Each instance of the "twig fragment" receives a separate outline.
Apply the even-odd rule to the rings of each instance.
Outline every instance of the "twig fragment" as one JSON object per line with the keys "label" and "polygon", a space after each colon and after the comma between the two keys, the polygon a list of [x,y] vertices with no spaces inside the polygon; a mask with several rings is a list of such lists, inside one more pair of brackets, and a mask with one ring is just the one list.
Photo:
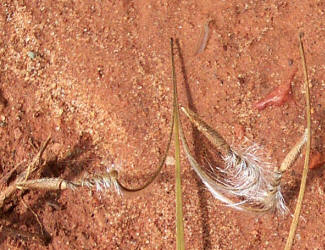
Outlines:
{"label": "twig fragment", "polygon": [[39,225],[41,230],[41,234],[44,235],[43,225],[42,224],[38,216],[33,210],[33,209],[28,206],[25,202],[23,198],[22,197],[22,202],[26,208],[30,210],[35,217]]}
{"label": "twig fragment", "polygon": [[25,179],[26,181],[29,177],[29,175],[33,173],[37,168],[40,165],[42,156],[48,145],[50,141],[51,136],[49,136],[45,142],[44,142],[39,151],[37,155],[36,155],[31,163],[30,165],[29,163],[27,170],[22,173],[22,177],[23,175]]}
{"label": "twig fragment", "polygon": [[1,187],[3,185],[7,185],[9,181],[13,176],[15,172],[21,171],[21,169],[20,169],[22,165],[25,161],[23,161],[21,162],[15,166],[4,176],[0,179],[0,183]]}
{"label": "twig fragment", "polygon": [[8,186],[5,190],[0,193],[0,209],[3,207],[6,200],[7,199],[13,195],[17,188],[16,184],[24,180],[26,181],[30,175],[31,174],[35,171],[36,171],[41,161],[42,156],[50,141],[50,137],[49,136],[45,142],[44,142],[36,156],[33,158],[32,162],[28,165],[27,169],[22,172],[16,179],[15,181]]}

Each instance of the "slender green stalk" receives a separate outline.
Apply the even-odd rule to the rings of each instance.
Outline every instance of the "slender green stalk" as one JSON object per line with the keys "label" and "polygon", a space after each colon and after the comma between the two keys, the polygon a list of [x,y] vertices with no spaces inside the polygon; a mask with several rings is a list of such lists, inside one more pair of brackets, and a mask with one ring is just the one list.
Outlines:
{"label": "slender green stalk", "polygon": [[184,243],[184,229],[183,222],[182,199],[181,176],[180,153],[179,129],[180,124],[179,123],[179,115],[178,102],[177,91],[176,80],[175,67],[173,49],[173,40],[171,37],[171,53],[172,69],[173,91],[173,103],[174,125],[174,132],[175,154],[175,161],[176,183],[176,236],[177,234],[176,242],[176,250],[185,250]]}
{"label": "slender green stalk", "polygon": [[300,51],[302,62],[304,74],[305,82],[304,80],[305,89],[306,105],[307,127],[307,140],[305,158],[303,173],[302,175],[300,189],[297,203],[292,223],[290,229],[285,248],[285,250],[290,250],[292,247],[296,230],[298,225],[300,213],[301,211],[304,194],[306,185],[308,171],[310,154],[311,138],[311,107],[310,102],[309,81],[307,71],[306,62],[304,53],[304,49],[302,41],[302,34],[300,34],[299,37]]}

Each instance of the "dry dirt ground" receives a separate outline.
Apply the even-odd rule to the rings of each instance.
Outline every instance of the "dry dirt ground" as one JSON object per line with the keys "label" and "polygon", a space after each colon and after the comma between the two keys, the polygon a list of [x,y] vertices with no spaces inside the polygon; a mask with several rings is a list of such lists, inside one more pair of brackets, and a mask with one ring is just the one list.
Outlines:
{"label": "dry dirt ground", "polygon": [[[169,39],[175,37],[179,38],[183,60],[177,54],[176,58],[180,104],[191,106],[230,142],[237,144],[243,135],[262,146],[274,164],[278,165],[305,130],[305,104],[303,90],[303,76],[298,46],[298,33],[303,30],[306,56],[310,75],[312,111],[312,150],[324,155],[325,87],[325,2],[321,0],[279,1],[220,1],[215,0],[193,1],[132,0],[114,1],[100,0],[68,1],[14,1],[2,0],[0,4],[0,138],[0,170],[3,177],[19,164],[27,165],[38,151],[40,145],[50,134],[52,140],[44,156],[49,162],[41,176],[53,177],[57,176],[72,180],[89,173],[104,171],[111,164],[119,165],[120,178],[128,186],[135,187],[143,183],[154,171],[166,147],[172,108],[172,90]],[[121,198],[113,193],[98,193],[87,190],[53,192],[33,191],[21,193],[5,207],[1,219],[0,245],[2,249],[175,249],[175,190],[174,165],[169,164],[164,167],[160,176],[145,195]],[[270,214],[258,216],[236,211],[221,204],[203,186],[182,155],[183,205],[186,249],[280,249],[284,246],[292,217]],[[325,243],[325,167],[321,166],[309,172],[301,220],[295,240],[294,249],[325,249]],[[294,67],[299,68],[292,81],[292,98],[280,106],[270,106],[259,112],[254,105],[288,78]],[[294,212],[303,165],[302,155],[293,167],[284,176],[283,193],[290,211]],[[204,151],[205,142],[200,135],[193,136],[191,124],[182,116],[184,126],[193,151]],[[207,23],[209,28],[208,43],[202,53],[195,54],[203,29]],[[18,234],[18,230],[47,236],[49,242],[41,242],[30,236]],[[2,190],[8,184],[1,182]]]}

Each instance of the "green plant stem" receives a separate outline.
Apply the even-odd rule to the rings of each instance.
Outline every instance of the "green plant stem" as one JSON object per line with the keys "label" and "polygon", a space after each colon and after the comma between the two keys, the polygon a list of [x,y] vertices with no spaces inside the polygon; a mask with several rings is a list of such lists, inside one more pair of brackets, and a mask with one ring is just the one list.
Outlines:
{"label": "green plant stem", "polygon": [[305,81],[304,81],[306,104],[307,127],[307,140],[305,157],[303,173],[302,174],[300,189],[297,203],[292,223],[290,229],[285,248],[285,250],[290,250],[292,247],[296,230],[298,225],[300,213],[301,211],[304,194],[306,185],[307,177],[309,166],[310,151],[311,141],[311,109],[310,102],[309,81],[307,71],[306,62],[304,53],[304,49],[302,41],[302,34],[299,35],[300,52],[303,68]]}
{"label": "green plant stem", "polygon": [[173,40],[171,37],[171,52],[172,70],[173,92],[173,103],[174,125],[174,132],[175,154],[175,161],[176,183],[176,236],[177,234],[176,243],[176,250],[185,250],[184,243],[184,229],[183,222],[182,199],[181,175],[180,155],[180,151],[179,130],[179,115],[178,102],[177,91],[176,80],[175,67],[173,49]]}

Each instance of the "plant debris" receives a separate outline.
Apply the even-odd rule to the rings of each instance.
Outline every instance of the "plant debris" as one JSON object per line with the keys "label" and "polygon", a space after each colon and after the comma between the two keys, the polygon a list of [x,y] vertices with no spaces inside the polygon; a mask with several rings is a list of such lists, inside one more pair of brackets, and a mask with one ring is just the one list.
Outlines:
{"label": "plant debris", "polygon": [[284,83],[280,85],[275,89],[271,92],[264,98],[260,101],[255,104],[255,107],[260,111],[271,105],[275,105],[280,106],[282,105],[289,100],[290,96],[291,88],[291,83],[297,71],[297,68],[294,68],[291,72],[288,78]]}
{"label": "plant debris", "polygon": [[219,133],[198,117],[192,110],[182,107],[182,110],[189,119],[197,128],[222,154],[225,164],[224,168],[210,165],[210,171],[206,171],[195,159],[190,152],[187,141],[180,126],[180,135],[185,153],[190,164],[214,197],[225,203],[226,205],[239,210],[257,213],[263,213],[271,211],[278,211],[282,214],[286,214],[288,210],[285,204],[281,191],[281,181],[283,173],[294,163],[300,153],[301,148],[305,144],[307,136],[307,131],[286,156],[280,167],[271,168],[271,164],[267,162],[263,156],[263,152],[257,144],[247,145],[243,144],[241,148],[236,150],[231,147],[222,137]]}
{"label": "plant debris", "polygon": [[325,157],[324,155],[317,151],[316,152],[312,154],[310,161],[309,167],[310,169],[314,169],[320,167],[325,164]]}
{"label": "plant debris", "polygon": [[195,55],[197,55],[203,52],[205,49],[206,48],[209,37],[209,25],[210,21],[206,22],[201,30],[199,37],[198,42],[196,49]]}

